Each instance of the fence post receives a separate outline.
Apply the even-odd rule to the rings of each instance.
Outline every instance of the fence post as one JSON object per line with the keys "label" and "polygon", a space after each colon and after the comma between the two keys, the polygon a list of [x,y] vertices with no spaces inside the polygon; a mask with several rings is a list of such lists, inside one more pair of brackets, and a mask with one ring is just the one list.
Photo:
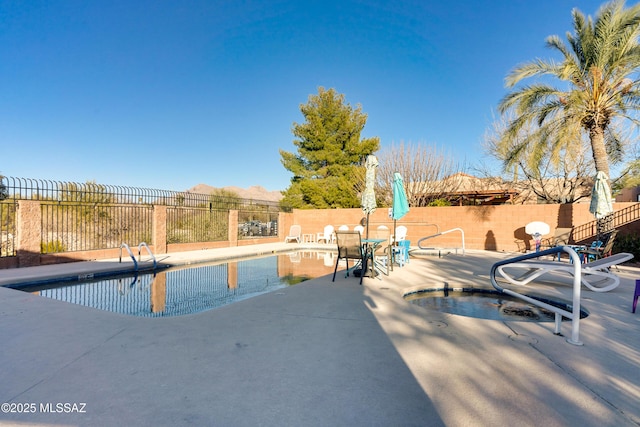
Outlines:
{"label": "fence post", "polygon": [[153,231],[152,242],[155,254],[163,254],[167,253],[167,207],[162,205],[153,205]]}
{"label": "fence post", "polygon": [[16,214],[16,228],[17,240],[16,251],[19,267],[35,266],[40,265],[41,241],[41,217],[42,215],[40,202],[35,200],[18,200],[18,204]]}
{"label": "fence post", "polygon": [[230,247],[234,247],[238,245],[238,210],[229,210],[228,227],[228,238]]}

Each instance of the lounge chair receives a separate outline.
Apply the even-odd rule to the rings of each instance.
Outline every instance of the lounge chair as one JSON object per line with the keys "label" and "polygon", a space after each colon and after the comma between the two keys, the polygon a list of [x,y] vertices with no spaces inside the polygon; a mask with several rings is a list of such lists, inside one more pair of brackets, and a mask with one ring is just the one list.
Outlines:
{"label": "lounge chair", "polygon": [[360,233],[356,231],[342,231],[338,230],[335,234],[336,236],[338,251],[332,282],[334,282],[339,262],[343,258],[346,262],[346,278],[349,274],[349,259],[359,261],[362,267],[360,278],[360,284],[362,284],[362,279],[367,267],[366,259],[363,250]]}
{"label": "lounge chair", "polygon": [[294,240],[299,243],[300,243],[301,233],[301,226],[299,225],[292,225],[290,228],[289,234],[286,236],[284,242],[286,243],[289,241],[294,241]]}
{"label": "lounge chair", "polygon": [[[574,271],[574,265],[566,262],[552,261],[530,260],[532,261],[524,261],[498,266],[497,271],[504,279],[513,284],[518,285],[525,285],[544,274],[556,272],[573,275]],[[609,271],[610,267],[620,264],[633,258],[635,255],[628,253],[619,253],[614,255],[581,265],[581,282],[588,288],[596,292],[604,292],[609,291],[617,287],[620,282],[620,278]],[[504,269],[527,269],[529,270],[519,277],[513,277],[504,270]],[[591,277],[601,278],[601,280],[594,282]]]}

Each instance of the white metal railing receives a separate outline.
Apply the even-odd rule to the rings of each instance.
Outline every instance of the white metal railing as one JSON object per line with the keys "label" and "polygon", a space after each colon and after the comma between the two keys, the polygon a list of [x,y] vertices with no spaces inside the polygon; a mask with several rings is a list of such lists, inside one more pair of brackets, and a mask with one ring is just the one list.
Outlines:
{"label": "white metal railing", "polygon": [[418,240],[417,244],[420,249],[430,249],[430,248],[422,246],[422,242],[426,240],[440,236],[455,231],[460,231],[461,233],[462,245],[462,250],[463,256],[465,253],[465,244],[464,231],[460,228],[455,228],[441,232],[436,233],[436,234],[424,237]]}
{"label": "white metal railing", "polygon": [[124,243],[123,242],[120,246],[120,250],[119,261],[121,264],[122,260],[122,248],[126,249],[127,252],[133,261],[134,263],[135,268],[136,272],[138,268],[138,263],[128,244]]}
{"label": "white metal railing", "polygon": [[120,244],[120,249],[119,262],[122,263],[122,252],[123,248],[125,249],[133,261],[135,270],[136,271],[138,270],[138,266],[141,261],[141,256],[142,248],[146,248],[147,251],[153,261],[154,270],[157,266],[157,261],[154,255],[147,244],[145,242],[141,242],[138,246],[138,259],[137,261],[133,253],[128,244],[124,243]]}
{"label": "white metal railing", "polygon": [[153,260],[153,264],[154,270],[157,266],[157,262],[156,259],[154,255],[147,244],[145,242],[141,242],[138,246],[138,259],[141,263],[141,251],[143,247],[145,248],[152,259]]}
{"label": "white metal railing", "polygon": [[[584,345],[579,339],[579,324],[581,311],[580,307],[581,289],[581,261],[579,256],[574,249],[567,246],[561,246],[538,252],[535,252],[497,262],[492,266],[490,274],[490,279],[494,288],[504,293],[523,300],[535,305],[546,309],[555,313],[555,334],[560,335],[561,323],[563,316],[572,320],[572,328],[571,337],[566,341],[574,345]],[[572,311],[568,311],[514,291],[509,289],[504,289],[497,284],[496,277],[496,269],[501,266],[519,262],[525,260],[555,254],[559,254],[564,251],[569,254],[574,267],[573,280],[573,284]]]}

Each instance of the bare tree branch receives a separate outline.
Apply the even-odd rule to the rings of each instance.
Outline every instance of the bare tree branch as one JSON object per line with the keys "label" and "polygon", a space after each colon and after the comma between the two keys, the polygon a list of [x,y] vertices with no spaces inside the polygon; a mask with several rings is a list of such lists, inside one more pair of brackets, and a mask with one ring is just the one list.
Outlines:
{"label": "bare tree branch", "polygon": [[460,168],[451,157],[433,147],[422,143],[415,144],[402,142],[382,149],[378,156],[380,166],[377,172],[378,190],[379,198],[388,205],[392,205],[392,189],[394,172],[402,174],[409,204],[411,207],[426,206],[434,200],[445,197],[450,193],[457,191],[460,184],[459,180],[453,179],[445,179],[460,172]]}

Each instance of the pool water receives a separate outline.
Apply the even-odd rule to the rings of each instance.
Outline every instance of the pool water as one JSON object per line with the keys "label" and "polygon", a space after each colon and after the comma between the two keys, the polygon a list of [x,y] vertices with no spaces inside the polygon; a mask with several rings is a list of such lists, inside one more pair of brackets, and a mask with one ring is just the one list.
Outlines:
{"label": "pool water", "polygon": [[[460,290],[428,289],[410,293],[404,296],[405,300],[425,308],[447,313],[470,317],[493,320],[513,321],[550,322],[555,321],[555,313],[549,310],[495,290],[469,288]],[[545,303],[571,311],[571,306],[568,302],[549,299],[541,296],[528,295]],[[588,317],[588,311],[581,308],[581,318]]]}
{"label": "pool water", "polygon": [[297,253],[290,253],[265,257],[230,261],[222,263],[193,265],[186,268],[172,268],[149,273],[75,282],[48,283],[43,286],[20,288],[25,291],[35,292],[44,297],[65,301],[112,312],[141,317],[165,317],[191,314],[220,307],[231,303],[280,289],[333,272],[333,266],[326,262],[327,254],[304,257]]}

